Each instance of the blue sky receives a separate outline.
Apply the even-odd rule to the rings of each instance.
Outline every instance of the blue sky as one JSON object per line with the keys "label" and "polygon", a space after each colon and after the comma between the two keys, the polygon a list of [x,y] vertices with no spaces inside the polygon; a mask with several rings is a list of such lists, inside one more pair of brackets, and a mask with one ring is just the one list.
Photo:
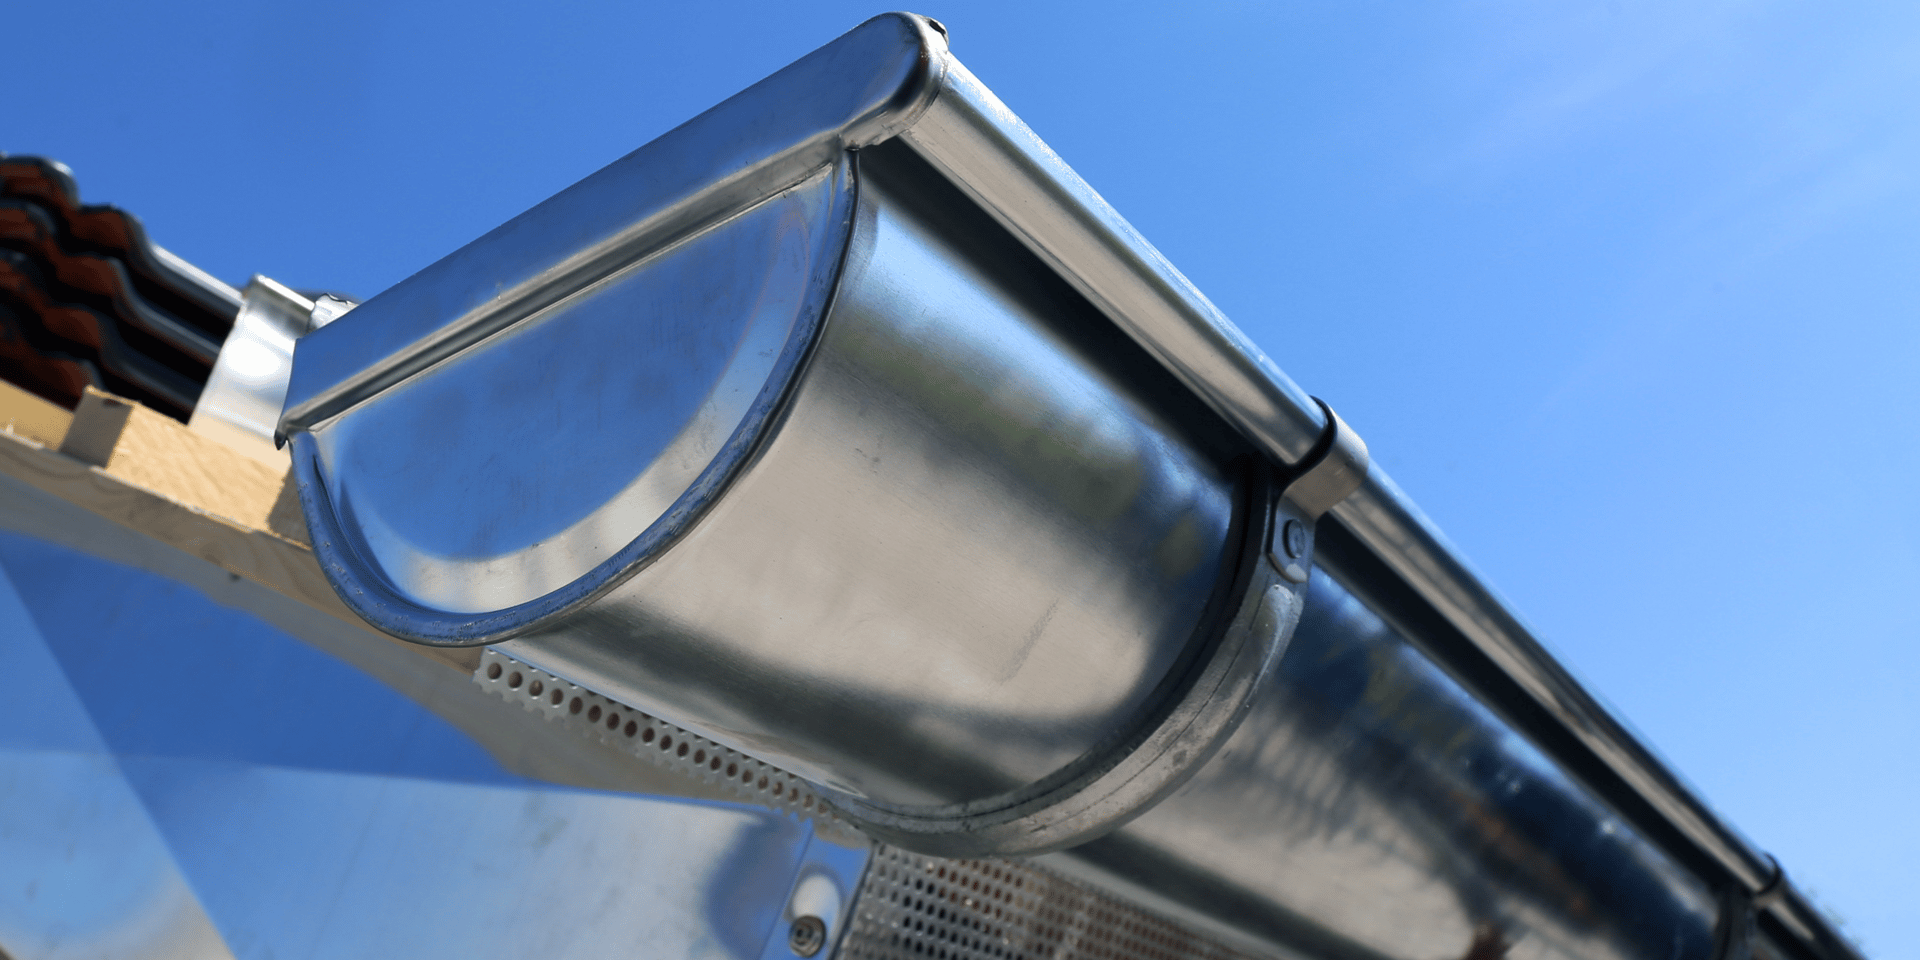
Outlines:
{"label": "blue sky", "polygon": [[[1309,391],[1334,403],[1399,482],[1565,658],[1735,824],[1782,860],[1876,957],[1920,957],[1907,937],[1920,907],[1920,505],[1920,5],[1483,1],[1442,3],[1196,3],[1183,6],[945,2],[919,9],[949,25],[957,54]],[[296,286],[370,295],[882,9],[848,4],[340,4],[30,4],[9,11],[9,94],[0,150],[55,156],[74,167],[86,198],[135,211],[159,242],[235,284],[257,271]]]}

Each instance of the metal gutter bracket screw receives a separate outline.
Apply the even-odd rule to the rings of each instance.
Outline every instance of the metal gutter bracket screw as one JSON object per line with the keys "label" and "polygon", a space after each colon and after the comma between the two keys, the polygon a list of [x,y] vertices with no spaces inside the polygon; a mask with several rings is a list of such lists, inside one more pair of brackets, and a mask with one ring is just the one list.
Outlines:
{"label": "metal gutter bracket screw", "polygon": [[826,925],[818,916],[805,915],[795,919],[790,927],[788,941],[789,949],[799,957],[808,958],[815,956],[824,945],[826,937]]}

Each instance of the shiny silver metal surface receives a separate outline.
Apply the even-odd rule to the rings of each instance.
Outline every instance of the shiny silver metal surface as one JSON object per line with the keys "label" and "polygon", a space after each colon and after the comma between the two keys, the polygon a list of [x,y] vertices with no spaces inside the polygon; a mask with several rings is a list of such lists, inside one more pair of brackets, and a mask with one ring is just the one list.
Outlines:
{"label": "shiny silver metal surface", "polygon": [[313,302],[313,308],[309,315],[308,330],[316,330],[334,321],[357,306],[359,302],[344,297],[322,292]]}
{"label": "shiny silver metal surface", "polygon": [[[833,945],[832,917],[843,915],[836,905],[844,901],[845,932],[831,953],[847,960],[899,960],[943,953],[951,960],[1004,960],[1011,957],[1046,957],[1055,960],[1153,960],[1169,956],[1230,960],[1247,954],[1097,887],[1076,883],[1034,865],[1031,859],[962,860],[930,856],[879,843],[873,844],[857,890],[816,881],[797,882],[784,914],[790,919],[788,947],[791,953],[808,958]],[[485,651],[472,679],[483,690],[577,735],[612,744],[664,770],[717,787],[746,802],[809,819],[819,840],[844,849],[869,850],[863,838],[812,786],[788,773],[506,656],[496,647]],[[817,932],[804,922],[811,917],[826,918]]]}
{"label": "shiny silver metal surface", "polygon": [[0,572],[0,664],[11,694],[0,700],[0,956],[22,960],[212,960],[233,957],[124,773],[117,758],[101,737],[5,574]]}
{"label": "shiny silver metal surface", "polygon": [[[838,939],[870,856],[869,844],[829,841],[795,816],[744,804],[564,788],[516,777],[422,705],[367,675],[180,583],[5,532],[0,539],[0,659],[9,692],[0,702],[0,951],[14,960],[326,960],[609,956],[783,960],[793,911],[820,918],[827,939]],[[450,699],[446,690],[414,690],[421,702]]]}
{"label": "shiny silver metal surface", "polygon": [[[1631,796],[1652,806],[1662,820],[1733,880],[1756,894],[1774,883],[1775,863],[1711,811],[1658,757],[1643,745],[1560,665],[1505,602],[1473,572],[1430,521],[1382,471],[1373,470],[1364,485],[1330,514],[1462,635],[1474,651],[1492,663],[1559,727],[1629,788]],[[1858,951],[1785,880],[1780,897],[1769,904],[1767,912],[1819,957],[1858,958]],[[1437,649],[1442,662],[1457,658]]]}
{"label": "shiny silver metal surface", "polygon": [[[708,224],[648,225],[582,261],[550,268],[549,228],[572,227],[584,201],[656,173],[629,158],[301,342],[286,414],[317,554],[347,603],[382,630],[427,643],[509,642],[511,655],[809,777],[878,829],[966,840],[951,853],[1011,852],[1059,845],[1100,830],[1167,788],[1223,735],[1299,609],[1292,587],[1254,587],[1240,617],[1242,528],[1266,515],[1248,504],[1239,442],[1151,359],[1109,331],[1099,313],[902,145],[882,145],[816,168],[794,181],[753,174],[769,198],[739,208],[700,194]],[[420,334],[419,303],[470,296],[471,263],[507,261],[546,278]],[[365,365],[342,382],[303,393],[301,370],[337,365],[343,356]],[[924,43],[924,21],[880,19],[849,36],[880,32]],[[679,157],[686,127],[634,156]],[[423,339],[382,354],[404,329]]]}
{"label": "shiny silver metal surface", "polygon": [[998,815],[1084,779],[1116,743],[1135,734],[1178,688],[1236,578],[1241,483],[1210,443],[1221,438],[1175,428],[1166,408],[1181,402],[1142,356],[1104,353],[1085,337],[1086,305],[1023,264],[1018,249],[950,241],[936,228],[968,214],[939,193],[913,195],[913,179],[882,165],[911,157],[863,154],[858,221],[831,313],[774,431],[706,514],[664,554],[579,611],[501,646],[507,653],[799,773],[861,807],[865,818],[965,820],[964,834],[988,829],[970,816]]}
{"label": "shiny silver metal surface", "polygon": [[[351,958],[382,956],[418,958],[650,956],[707,960],[761,960],[784,955],[785,910],[799,884],[816,875],[843,905],[857,882],[868,851],[819,841],[793,819],[743,806],[677,802],[664,799],[197,761],[135,763],[151,804],[166,811],[170,839],[203,885],[219,928],[250,957]],[[838,931],[842,916],[824,916]]]}
{"label": "shiny silver metal surface", "polygon": [[[316,545],[345,600],[382,629],[428,643],[494,642],[523,660],[771,761],[875,810],[1004,811],[1119,758],[1173,698],[1229,613],[1219,598],[1252,572],[1227,563],[1266,514],[1237,508],[1235,457],[1253,451],[1286,471],[1342,431],[946,51],[944,30],[901,14],[874,20],[416,276],[300,346],[285,416]],[[1300,752],[1296,766],[1233,774],[1224,756],[1146,818],[1075,855],[1076,868],[1261,944],[1292,943],[1326,955],[1409,955],[1415,930],[1464,952],[1583,956],[1698,955],[1716,924],[1716,884],[1768,887],[1767,864],[1568,677],[1353,443],[1300,492],[1448,626],[1381,640],[1350,622],[1343,642],[1406,651],[1417,703],[1457,706],[1468,760],[1519,772],[1499,783],[1418,763],[1372,768],[1355,728],[1319,743],[1300,719],[1319,687],[1271,695],[1267,727]],[[815,239],[849,236],[844,269],[819,252],[798,263],[769,256],[747,285],[822,284],[832,308],[817,332],[796,320],[762,386],[726,441],[664,458],[665,442],[591,444],[619,392],[529,415],[522,402],[556,386],[515,371],[559,351],[521,350],[628,275],[751,222],[822,182],[828,211],[858,193],[858,218],[802,215]],[[1541,865],[1568,850],[1493,791],[1515,785],[1599,835],[1594,894]],[[1321,873],[1274,866],[1292,854],[1406,884],[1419,919],[1391,930]],[[1789,888],[1767,902],[1770,919],[1823,957],[1854,954]],[[1275,584],[1302,581],[1318,530],[1256,529]],[[1265,802],[1303,804],[1304,834],[1282,825],[1240,848],[1224,827]],[[1345,820],[1293,795],[1317,765],[1365,810]],[[677,376],[704,399],[733,367],[694,363]],[[513,437],[487,438],[465,418],[506,408]],[[676,466],[649,498],[633,492],[659,463]],[[1174,543],[1198,544],[1185,562],[1148,569]],[[1394,795],[1400,773],[1446,797]],[[1149,862],[1182,877],[1135,889]],[[583,469],[589,482],[562,490],[564,468]]]}
{"label": "shiny silver metal surface", "polygon": [[1042,861],[1051,867],[1127,893],[1187,922],[1240,942],[1316,957],[1686,958],[1712,960],[1720,907],[1714,890],[1653,844],[1444,674],[1383,617],[1317,566],[1302,621],[1280,668],[1251,706],[1251,714],[1218,756],[1170,798],[1112,835]]}
{"label": "shiny silver metal surface", "polygon": [[995,95],[957,61],[948,60],[940,86],[921,118],[899,135],[1044,260],[1210,406],[1284,466],[1299,462],[1321,435],[1324,423],[1321,409]]}
{"label": "shiny silver metal surface", "polygon": [[243,302],[195,405],[188,426],[274,468],[284,470],[290,462],[272,439],[285,398],[295,342],[309,331],[314,303],[268,278],[255,275],[243,293]]}
{"label": "shiny silver metal surface", "polygon": [[110,755],[0,748],[0,956],[16,960],[223,960],[233,957],[158,833]]}
{"label": "shiny silver metal surface", "polygon": [[[1323,436],[1301,464],[1296,465],[1297,474],[1287,486],[1285,497],[1299,508],[1309,522],[1315,522],[1362,486],[1370,468],[1370,457],[1365,442],[1323,401],[1317,401],[1322,410],[1326,424]],[[1302,557],[1304,547],[1287,551],[1292,557]]]}
{"label": "shiny silver metal surface", "polygon": [[[901,135],[1077,286],[1112,319],[1171,369],[1215,410],[1279,463],[1296,463],[1323,432],[1322,412],[1186,280],[977,79],[955,62],[946,71],[944,86],[920,121]],[[1336,509],[1336,514],[1472,640],[1479,651],[1504,667],[1550,715],[1725,870],[1755,891],[1767,882],[1762,855],[1705,807],[1687,786],[1572,679],[1497,596],[1487,589],[1383,473]],[[1826,956],[1856,955],[1815,911],[1783,904],[1774,915]]]}

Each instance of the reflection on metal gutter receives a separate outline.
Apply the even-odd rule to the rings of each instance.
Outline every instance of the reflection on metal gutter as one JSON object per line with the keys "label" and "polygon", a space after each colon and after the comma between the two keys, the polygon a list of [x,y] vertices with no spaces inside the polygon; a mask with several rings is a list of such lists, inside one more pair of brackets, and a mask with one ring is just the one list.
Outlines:
{"label": "reflection on metal gutter", "polygon": [[[1267,954],[1264,945],[1240,951],[1194,926],[1173,921],[1134,902],[1027,861],[951,859],[920,855],[882,843],[870,846],[870,860],[845,912],[847,928],[828,955],[846,960],[916,960],[943,956],[950,960],[1171,960],[1250,960]],[[480,688],[562,727],[626,751],[638,759],[694,781],[716,786],[743,801],[806,819],[824,841],[865,848],[870,845],[808,783],[777,768],[490,649],[485,652],[472,678]],[[823,930],[827,943],[839,931]]]}
{"label": "reflection on metal gutter", "polygon": [[[993,94],[955,62],[944,71],[947,83],[922,121],[901,135],[977,199],[1016,235],[1072,278],[1083,292],[1213,407],[1281,463],[1296,462],[1321,432],[1323,420],[1297,387]],[[1776,863],[1723,823],[1561,667],[1498,598],[1489,591],[1384,474],[1375,469],[1362,489],[1335,509],[1335,516],[1386,561],[1602,763],[1749,891],[1766,897],[1772,916],[1827,955],[1848,956],[1853,952],[1786,882]]]}
{"label": "reflection on metal gutter", "polygon": [[[479,721],[502,744],[552,749],[541,722],[491,701],[461,676],[424,661],[410,667],[364,646],[358,670],[224,605],[242,596],[216,568],[194,576],[214,597],[159,577],[7,533],[0,540],[0,663],[13,687],[0,706],[0,954],[22,960],[219,960],[232,948],[241,957],[468,959],[479,957],[654,956],[708,960],[783,960],[796,906],[836,935],[848,918],[869,850],[825,840],[793,817],[740,804],[556,787],[513,776],[430,709]],[[126,533],[91,546],[172,564]],[[391,643],[350,630],[380,648]]]}
{"label": "reflection on metal gutter", "polygon": [[295,341],[352,309],[353,302],[335,295],[321,294],[313,301],[268,278],[255,275],[242,295],[243,304],[189,418],[189,427],[278,470],[288,469],[289,460],[272,439],[285,397]]}
{"label": "reflection on metal gutter", "polygon": [[[947,67],[948,84],[923,120],[901,136],[969,191],[1015,234],[1077,281],[1075,285],[1222,415],[1281,463],[1296,462],[1321,431],[1322,419],[1296,386],[997,98],[957,63]],[[1755,895],[1777,888],[1789,892],[1775,862],[1723,823],[1562,668],[1499,599],[1487,589],[1385,475],[1375,468],[1362,489],[1335,509],[1334,516],[1353,531],[1509,676],[1559,724],[1702,852]],[[1771,898],[1772,913],[1799,937],[1846,956],[1852,951],[1797,894]]]}
{"label": "reflection on metal gutter", "polygon": [[1713,957],[1717,928],[1740,913],[1723,911],[1712,883],[1694,875],[1444,673],[1391,622],[1399,612],[1348,587],[1359,579],[1339,566],[1341,544],[1323,544],[1304,616],[1285,658],[1232,740],[1179,791],[1107,837],[1045,859],[1054,869],[1126,891],[1170,915],[1218,932],[1297,946],[1312,956],[1414,958],[1500,955],[1508,948],[1527,956],[1600,958]]}
{"label": "reflection on metal gutter", "polygon": [[204,909],[180,863],[91,718],[87,706],[54,656],[5,571],[0,569],[0,661],[13,691],[0,702],[0,957],[33,960],[232,960],[232,953]]}
{"label": "reflection on metal gutter", "polygon": [[341,599],[381,630],[427,645],[488,644],[538,670],[571,711],[576,686],[612,717],[649,716],[712,741],[800,776],[860,829],[916,852],[953,856],[1049,854],[1056,866],[1252,948],[1330,957],[1502,956],[1743,958],[1753,910],[1764,934],[1839,960],[1854,952],[1548,656],[1369,462],[1359,438],[1293,384],[948,52],[944,28],[918,17],[876,19],[454,253],[299,343],[283,418],[317,555]]}
{"label": "reflection on metal gutter", "polygon": [[1483,657],[1616,778],[1746,891],[1755,909],[1775,921],[1822,956],[1851,957],[1858,954],[1795,889],[1775,861],[1718,818],[1654,753],[1640,743],[1547,652],[1524,624],[1466,564],[1431,523],[1384,473],[1376,471],[1360,490],[1334,510],[1333,516],[1456,628],[1472,652],[1434,643],[1434,655],[1457,670],[1463,657]]}

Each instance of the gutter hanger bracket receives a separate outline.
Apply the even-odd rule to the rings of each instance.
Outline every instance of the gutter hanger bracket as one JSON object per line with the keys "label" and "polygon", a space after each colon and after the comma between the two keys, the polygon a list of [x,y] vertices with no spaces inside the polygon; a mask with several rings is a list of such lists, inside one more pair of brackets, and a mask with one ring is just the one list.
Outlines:
{"label": "gutter hanger bracket", "polygon": [[1272,526],[1273,540],[1267,551],[1267,559],[1281,576],[1293,583],[1306,583],[1310,570],[1314,527],[1320,517],[1358,489],[1366,479],[1370,461],[1366,443],[1322,400],[1315,398],[1327,421],[1324,430],[1306,456],[1293,468],[1294,478],[1284,486],[1276,509],[1281,515]]}

